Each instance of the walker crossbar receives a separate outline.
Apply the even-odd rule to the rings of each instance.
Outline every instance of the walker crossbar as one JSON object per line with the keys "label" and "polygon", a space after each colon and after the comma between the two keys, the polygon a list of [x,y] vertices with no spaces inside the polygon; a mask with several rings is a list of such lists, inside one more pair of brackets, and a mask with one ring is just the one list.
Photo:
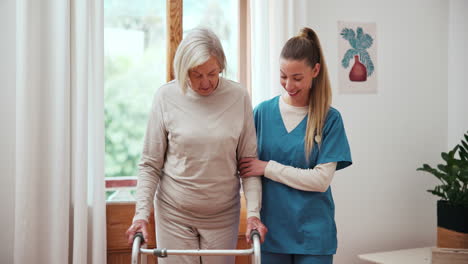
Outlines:
{"label": "walker crossbar", "polygon": [[149,249],[145,249],[140,247],[141,243],[144,242],[142,233],[135,234],[133,243],[132,252],[132,264],[138,264],[140,259],[140,254],[154,255],[158,257],[163,258],[173,255],[205,256],[244,256],[253,255],[254,264],[261,264],[260,245],[260,234],[257,230],[253,230],[250,235],[251,239],[253,242],[253,247],[249,249],[234,250],[222,249],[208,249],[174,250],[162,248]]}
{"label": "walker crossbar", "polygon": [[140,253],[145,254],[152,254],[159,257],[163,258],[172,255],[178,255],[201,256],[225,256],[250,255],[254,252],[253,248],[249,249],[241,250],[200,250],[202,249],[194,250],[179,250],[161,249],[155,248],[157,249],[140,249]]}

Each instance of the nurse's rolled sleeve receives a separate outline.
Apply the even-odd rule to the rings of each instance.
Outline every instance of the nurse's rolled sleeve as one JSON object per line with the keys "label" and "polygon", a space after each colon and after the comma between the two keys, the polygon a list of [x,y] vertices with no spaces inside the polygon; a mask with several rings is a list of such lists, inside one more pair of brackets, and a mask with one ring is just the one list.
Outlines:
{"label": "nurse's rolled sleeve", "polygon": [[265,177],[293,188],[304,191],[325,192],[329,188],[335,172],[336,162],[320,164],[311,169],[302,169],[284,165],[274,161],[271,159],[265,169]]}

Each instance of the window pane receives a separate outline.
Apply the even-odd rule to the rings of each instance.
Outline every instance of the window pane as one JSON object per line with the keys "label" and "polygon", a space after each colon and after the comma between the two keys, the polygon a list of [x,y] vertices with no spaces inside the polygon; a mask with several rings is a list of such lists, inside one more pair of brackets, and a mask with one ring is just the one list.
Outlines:
{"label": "window pane", "polygon": [[153,96],[158,87],[165,83],[166,69],[166,0],[104,0],[105,22],[104,34],[105,70],[105,145],[106,151],[105,162],[106,166],[105,171],[107,176],[132,176],[137,174],[137,166],[140,156],[148,116]]}
{"label": "window pane", "polygon": [[230,79],[238,81],[238,58],[239,54],[238,49],[238,42],[239,36],[238,29],[239,20],[238,16],[239,10],[239,5],[238,0],[209,0],[205,1],[193,0],[183,0],[183,24],[184,36],[187,31],[198,26],[209,27],[215,32],[220,39],[227,59],[226,77]]}

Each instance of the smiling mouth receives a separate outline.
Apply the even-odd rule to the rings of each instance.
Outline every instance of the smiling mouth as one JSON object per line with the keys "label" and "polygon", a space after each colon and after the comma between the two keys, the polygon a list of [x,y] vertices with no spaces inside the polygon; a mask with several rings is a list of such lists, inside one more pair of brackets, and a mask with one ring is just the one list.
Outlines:
{"label": "smiling mouth", "polygon": [[294,91],[296,92],[289,92],[287,93],[291,96],[294,96],[300,92],[298,91]]}

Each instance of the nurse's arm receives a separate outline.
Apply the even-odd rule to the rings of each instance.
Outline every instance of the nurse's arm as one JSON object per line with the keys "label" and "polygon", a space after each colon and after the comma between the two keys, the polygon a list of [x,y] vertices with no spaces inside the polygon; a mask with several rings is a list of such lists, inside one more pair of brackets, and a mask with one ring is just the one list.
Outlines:
{"label": "nurse's arm", "polygon": [[274,161],[270,160],[266,167],[264,176],[274,181],[279,182],[299,190],[306,191],[325,192],[329,187],[333,178],[338,163],[334,162],[319,164],[312,169],[302,169],[284,165]]}
{"label": "nurse's arm", "polygon": [[240,176],[244,178],[248,177],[257,176],[263,176],[265,172],[265,169],[268,163],[269,162],[259,160],[256,158],[243,158],[239,160],[238,165],[238,169],[240,173]]}

